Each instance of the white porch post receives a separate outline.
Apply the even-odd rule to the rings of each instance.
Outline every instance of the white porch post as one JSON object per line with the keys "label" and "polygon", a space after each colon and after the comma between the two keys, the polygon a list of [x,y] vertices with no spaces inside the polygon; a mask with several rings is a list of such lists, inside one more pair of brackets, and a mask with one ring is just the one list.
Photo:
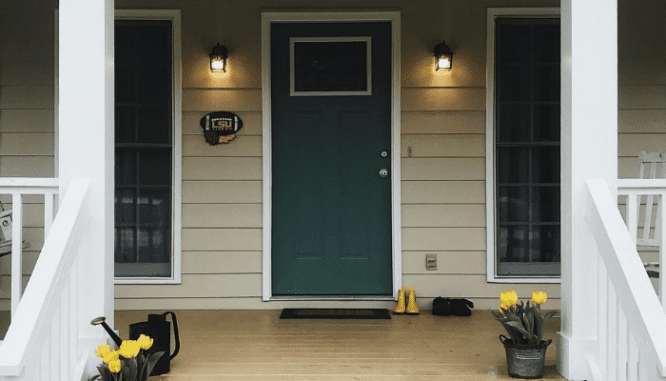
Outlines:
{"label": "white porch post", "polygon": [[114,42],[113,28],[114,18],[114,0],[59,0],[59,7],[59,164],[60,191],[61,197],[72,178],[90,178],[90,204],[92,219],[82,243],[82,255],[79,265],[79,299],[81,306],[78,325],[79,335],[83,342],[83,351],[107,335],[102,328],[90,325],[90,320],[99,316],[106,316],[109,325],[113,326],[114,299],[113,280],[113,207],[114,72],[113,68]]}
{"label": "white porch post", "polygon": [[595,339],[596,329],[595,320],[591,318],[596,312],[597,303],[596,286],[596,263],[592,254],[596,248],[591,233],[585,222],[584,214],[586,201],[585,184],[586,179],[605,179],[615,192],[617,176],[617,117],[618,113],[617,86],[617,0],[561,0],[562,79],[561,107],[562,206],[561,210],[562,226],[562,318],[558,359],[559,372],[569,380],[581,380],[589,378],[587,359],[591,352],[589,343]]}

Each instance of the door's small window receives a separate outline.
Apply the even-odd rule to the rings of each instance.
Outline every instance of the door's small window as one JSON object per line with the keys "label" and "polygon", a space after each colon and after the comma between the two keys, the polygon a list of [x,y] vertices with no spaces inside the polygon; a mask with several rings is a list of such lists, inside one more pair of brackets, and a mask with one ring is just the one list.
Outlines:
{"label": "door's small window", "polygon": [[334,95],[371,95],[371,37],[291,37],[290,42],[290,92],[291,96]]}

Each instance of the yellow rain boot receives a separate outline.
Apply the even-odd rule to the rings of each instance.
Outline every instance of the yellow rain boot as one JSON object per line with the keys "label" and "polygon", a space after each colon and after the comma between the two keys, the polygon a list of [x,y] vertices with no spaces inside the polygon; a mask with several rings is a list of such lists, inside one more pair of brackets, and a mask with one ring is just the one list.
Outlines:
{"label": "yellow rain boot", "polygon": [[420,314],[420,310],[416,303],[415,291],[413,287],[410,287],[409,292],[408,303],[406,309],[406,313],[409,314],[415,315]]}
{"label": "yellow rain boot", "polygon": [[398,302],[396,306],[393,310],[394,314],[404,314],[406,310],[405,295],[405,289],[406,288],[402,287],[399,291],[398,298]]}

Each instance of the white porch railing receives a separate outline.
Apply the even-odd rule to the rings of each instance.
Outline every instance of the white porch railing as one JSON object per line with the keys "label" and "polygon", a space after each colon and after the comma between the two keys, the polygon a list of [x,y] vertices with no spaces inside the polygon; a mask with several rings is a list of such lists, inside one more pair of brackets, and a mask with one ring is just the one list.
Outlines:
{"label": "white porch railing", "polygon": [[[664,210],[666,197],[666,179],[618,179],[617,183],[618,187],[618,196],[627,196],[625,218],[628,229],[632,238],[637,245],[641,246],[642,242],[656,242],[659,247],[659,258],[656,264],[658,269],[659,277],[657,291],[662,303],[666,308],[666,281],[664,281],[663,264],[665,255],[664,251],[663,238],[666,237],[665,231],[666,225],[659,221],[664,214]],[[661,196],[658,206],[657,215],[654,219],[657,223],[652,223],[652,212],[653,198]],[[643,218],[639,218],[641,206],[641,199],[644,195],[647,199],[647,204],[643,213]],[[642,233],[639,237],[639,229],[643,229]],[[638,222],[643,220],[643,225]]]}
{"label": "white porch railing", "polygon": [[[79,354],[78,319],[80,307],[78,300],[79,285],[78,264],[81,256],[79,245],[81,238],[85,233],[90,215],[87,211],[89,180],[73,180],[69,185],[56,217],[52,225],[22,298],[16,310],[5,339],[0,346],[0,380],[80,380],[87,355]],[[15,208],[12,213],[20,215]],[[14,224],[21,226],[14,218]]]}
{"label": "white porch railing", "polygon": [[586,217],[597,243],[599,254],[595,253],[598,270],[597,283],[597,320],[596,344],[588,356],[588,361],[594,381],[666,380],[666,316],[648,277],[635,245],[617,207],[617,201],[613,197],[605,180],[589,180],[587,184],[590,198],[587,204]]}
{"label": "white porch railing", "polygon": [[51,227],[55,211],[55,198],[59,191],[59,182],[57,178],[0,178],[0,194],[4,195],[9,193],[12,197],[11,210],[11,217],[2,221],[3,223],[11,221],[11,255],[10,259],[11,277],[10,285],[11,291],[11,315],[14,316],[19,304],[22,294],[23,284],[23,270],[22,266],[23,258],[23,229],[24,225],[23,220],[24,196],[29,195],[44,195],[44,220],[43,224],[44,228],[44,238],[46,237]]}

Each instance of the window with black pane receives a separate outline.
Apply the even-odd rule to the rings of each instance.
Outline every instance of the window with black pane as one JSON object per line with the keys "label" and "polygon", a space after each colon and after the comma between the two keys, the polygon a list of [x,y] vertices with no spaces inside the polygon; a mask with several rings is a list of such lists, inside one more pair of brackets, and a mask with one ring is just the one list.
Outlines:
{"label": "window with black pane", "polygon": [[172,22],[167,20],[116,20],[115,25],[115,237],[115,277],[170,277],[172,273],[172,156],[173,104]]}
{"label": "window with black pane", "polygon": [[496,275],[500,277],[560,276],[560,26],[559,19],[496,19],[495,42],[495,156],[496,216]]}

